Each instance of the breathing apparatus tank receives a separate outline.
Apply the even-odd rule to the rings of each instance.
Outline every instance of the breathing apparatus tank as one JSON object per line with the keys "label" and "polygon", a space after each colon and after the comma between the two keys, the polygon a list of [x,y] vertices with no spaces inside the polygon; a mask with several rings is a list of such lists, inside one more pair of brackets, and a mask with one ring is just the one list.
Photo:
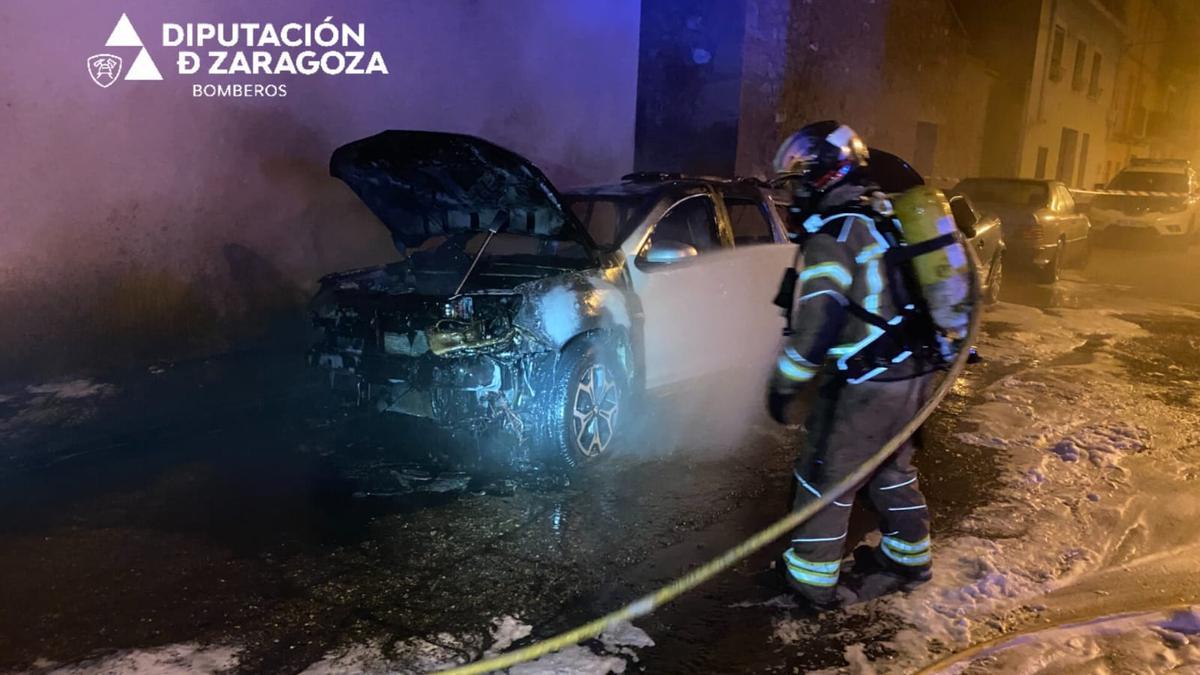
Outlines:
{"label": "breathing apparatus tank", "polygon": [[[950,340],[960,340],[966,336],[972,311],[970,296],[970,269],[961,237],[952,243],[917,256],[911,262],[916,282],[919,286],[934,325]],[[953,235],[957,229],[949,202],[941,190],[923,185],[908,189],[893,200],[893,208],[906,245],[912,246],[946,235]]]}

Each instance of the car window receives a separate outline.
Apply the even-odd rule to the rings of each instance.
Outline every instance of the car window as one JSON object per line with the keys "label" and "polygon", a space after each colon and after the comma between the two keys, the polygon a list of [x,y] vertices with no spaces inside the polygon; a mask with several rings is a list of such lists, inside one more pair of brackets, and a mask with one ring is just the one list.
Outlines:
{"label": "car window", "polygon": [[759,244],[769,244],[774,242],[772,226],[762,205],[757,201],[749,199],[732,199],[726,198],[725,203],[736,246],[745,246]]}
{"label": "car window", "polygon": [[975,203],[994,203],[1036,207],[1045,207],[1052,196],[1046,183],[1037,181],[1012,180],[968,179],[959,183],[952,191],[966,194]]}
{"label": "car window", "polygon": [[650,243],[667,240],[694,246],[700,254],[721,248],[713,201],[705,196],[694,196],[674,205],[662,218],[652,231]]}
{"label": "car window", "polygon": [[1181,193],[1187,191],[1187,177],[1181,173],[1174,173],[1143,171],[1123,171],[1110,182],[1109,189],[1120,190]]}
{"label": "car window", "polygon": [[1069,190],[1063,186],[1058,186],[1058,211],[1065,213],[1074,213],[1075,209],[1075,202]]}
{"label": "car window", "polygon": [[637,219],[641,209],[641,199],[627,196],[574,194],[565,196],[564,200],[592,239],[601,249],[610,250],[619,245],[638,223]]}

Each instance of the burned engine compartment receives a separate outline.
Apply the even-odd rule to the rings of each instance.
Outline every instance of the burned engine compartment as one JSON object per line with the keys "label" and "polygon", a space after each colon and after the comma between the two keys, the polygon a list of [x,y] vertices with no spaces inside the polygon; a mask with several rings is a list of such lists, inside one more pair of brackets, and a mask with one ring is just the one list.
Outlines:
{"label": "burned engine compartment", "polygon": [[554,423],[543,402],[551,386],[560,350],[571,338],[590,330],[627,335],[629,327],[628,293],[620,286],[617,269],[564,269],[501,261],[494,261],[478,275],[479,287],[454,296],[442,294],[453,274],[420,269],[407,262],[326,276],[310,308],[319,337],[310,351],[310,364],[325,371],[332,389],[348,403],[374,411],[423,418],[448,431],[502,442],[509,460],[526,460],[537,439]]}

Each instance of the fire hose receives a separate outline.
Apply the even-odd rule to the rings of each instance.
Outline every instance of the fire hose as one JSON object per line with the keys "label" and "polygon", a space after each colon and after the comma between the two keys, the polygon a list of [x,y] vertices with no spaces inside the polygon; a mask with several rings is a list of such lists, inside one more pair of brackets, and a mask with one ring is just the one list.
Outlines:
{"label": "fire hose", "polygon": [[869,478],[929,418],[949,392],[964,369],[981,324],[979,266],[973,247],[964,245],[970,270],[970,298],[972,310],[967,334],[954,360],[948,368],[945,376],[928,400],[911,421],[852,473],[799,510],[794,511],[715,558],[658,589],[612,612],[575,628],[516,650],[471,663],[441,671],[445,675],[476,675],[495,671],[533,660],[585,640],[599,637],[603,632],[620,624],[648,614],[728,569],[738,562],[784,536],[850,490]]}

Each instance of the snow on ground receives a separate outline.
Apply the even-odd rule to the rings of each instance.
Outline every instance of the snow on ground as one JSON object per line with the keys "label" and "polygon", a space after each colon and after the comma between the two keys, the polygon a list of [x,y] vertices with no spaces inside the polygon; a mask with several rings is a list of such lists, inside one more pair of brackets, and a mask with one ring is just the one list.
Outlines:
{"label": "snow on ground", "polygon": [[1053,675],[1061,673],[1119,673],[1133,675],[1154,675],[1167,672],[1200,672],[1200,608],[1189,608],[1180,610],[1126,614],[1067,625],[1015,636],[933,669],[938,675],[957,675],[970,672],[999,672],[1020,675]]}
{"label": "snow on ground", "polygon": [[238,649],[222,646],[204,646],[188,643],[167,646],[144,650],[130,650],[65,666],[48,663],[35,664],[35,669],[31,672],[43,675],[120,675],[134,673],[150,675],[207,675],[230,672],[238,666]]}
{"label": "snow on ground", "polygon": [[[1163,509],[1150,508],[1142,494],[1172,491],[1159,478],[1153,489],[1140,488],[1138,476],[1150,470],[1130,471],[1131,462],[1154,463],[1161,475],[1179,474],[1196,461],[1179,450],[1196,440],[1200,425],[1194,417],[1147,394],[1155,384],[1128,375],[1115,355],[1121,341],[1146,335],[1142,328],[1101,310],[1048,310],[1002,304],[987,317],[1006,326],[980,342],[980,352],[1010,374],[988,384],[969,374],[956,390],[981,397],[984,403],[969,407],[960,424],[959,441],[1004,452],[1009,471],[1000,478],[1003,498],[972,513],[962,527],[966,535],[950,540],[935,538],[935,580],[910,594],[850,608],[849,613],[890,612],[910,627],[885,646],[897,655],[885,663],[869,663],[860,645],[851,645],[845,655],[851,673],[908,672],[938,656],[1002,633],[1004,627],[1038,614],[1044,595],[1110,563],[1133,536],[1140,538],[1139,555],[1155,549],[1152,540],[1178,537],[1178,522],[1150,524]],[[785,619],[778,623],[775,638],[785,644],[799,642],[805,634],[804,621]],[[1192,495],[1193,487],[1180,481],[1176,493]],[[1200,510],[1193,495],[1188,497],[1189,512]]]}
{"label": "snow on ground", "polygon": [[96,414],[97,402],[115,394],[117,389],[114,385],[87,379],[73,379],[26,386],[22,391],[0,395],[0,442],[15,442],[44,429],[77,425],[91,418]]}
{"label": "snow on ground", "polygon": [[113,386],[108,384],[95,382],[88,379],[75,379],[27,386],[26,391],[31,394],[39,396],[49,396],[59,399],[81,399],[111,394]]}
{"label": "snow on ground", "polygon": [[[532,633],[532,627],[513,616],[504,616],[494,620],[490,635],[490,647],[483,649],[484,637],[480,635],[455,636],[446,633],[424,638],[410,638],[388,646],[383,644],[355,645],[330,654],[304,671],[302,675],[335,675],[399,673],[425,673],[464,664],[477,659],[497,655]],[[654,642],[645,632],[626,621],[607,631],[593,644],[572,646],[525,664],[517,665],[507,671],[511,675],[606,675],[610,673],[624,673],[630,661],[637,661],[635,649],[653,646]]]}

